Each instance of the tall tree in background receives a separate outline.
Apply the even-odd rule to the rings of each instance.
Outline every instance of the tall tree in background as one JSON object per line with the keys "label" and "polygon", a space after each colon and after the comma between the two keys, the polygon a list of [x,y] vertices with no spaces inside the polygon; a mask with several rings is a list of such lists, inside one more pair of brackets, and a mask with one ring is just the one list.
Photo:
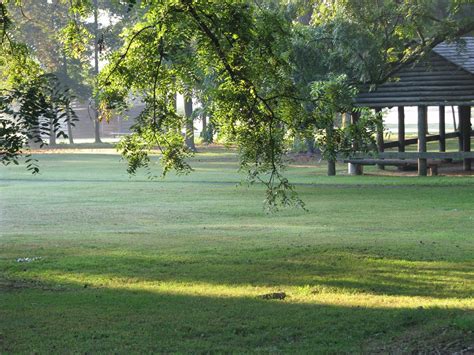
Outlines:
{"label": "tall tree in background", "polygon": [[188,96],[184,96],[184,103],[185,119],[186,117],[185,124],[185,146],[192,151],[196,151],[194,139],[194,123],[193,106],[193,102],[192,97]]}
{"label": "tall tree in background", "polygon": [[[121,39],[119,35],[125,25],[131,25],[135,21],[130,16],[127,6],[124,6],[120,1],[108,0],[92,0],[79,2],[76,7],[72,6],[73,22],[78,29],[71,27],[66,32],[70,40],[64,42],[68,50],[71,57],[86,59],[89,63],[93,63],[90,69],[90,73],[89,84],[91,88],[91,94],[89,97],[89,106],[92,112],[92,120],[94,127],[94,137],[95,143],[101,143],[101,116],[98,84],[101,62],[101,57],[105,58],[106,54],[111,52],[119,47],[122,43]],[[75,38],[75,35],[79,32],[83,32],[82,36]],[[76,48],[78,42],[83,45],[77,51]],[[87,49],[92,47],[92,52]],[[92,45],[87,41],[89,39],[92,43]]]}
{"label": "tall tree in background", "polygon": [[[96,86],[97,86],[99,71],[99,57],[100,51],[99,46],[101,40],[99,30],[99,11],[98,0],[93,0],[93,22],[92,33],[94,44],[94,50],[93,54],[94,58],[94,65],[93,69],[94,75],[96,79]],[[93,102],[93,109],[94,115],[93,119],[94,125],[94,131],[95,143],[101,143],[100,134],[99,104],[99,100],[98,91],[93,94],[94,97]]]}

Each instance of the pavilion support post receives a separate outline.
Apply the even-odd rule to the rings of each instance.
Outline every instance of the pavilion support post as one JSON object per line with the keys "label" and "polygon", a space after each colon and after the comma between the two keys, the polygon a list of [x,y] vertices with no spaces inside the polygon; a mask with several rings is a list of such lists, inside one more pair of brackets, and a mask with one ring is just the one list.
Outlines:
{"label": "pavilion support post", "polygon": [[398,149],[399,152],[405,152],[405,113],[404,108],[405,107],[402,106],[398,107],[398,140],[399,144]]}
{"label": "pavilion support post", "polygon": [[[398,109],[398,151],[401,152],[405,152],[405,111],[403,106],[399,106]],[[399,171],[403,171],[406,169],[402,166],[399,166],[398,169]]]}
{"label": "pavilion support post", "polygon": [[[471,141],[470,137],[471,131],[471,106],[460,106],[459,109],[460,124],[458,125],[461,127],[462,145],[462,152],[471,152]],[[463,167],[464,171],[471,171],[471,159],[465,158],[463,161]]]}
{"label": "pavilion support post", "polygon": [[[348,174],[351,175],[363,175],[363,165],[358,164],[348,163]],[[352,112],[351,115],[351,124],[356,124],[359,119],[361,113],[357,112]],[[354,151],[358,151],[358,145],[356,141],[353,141],[352,146]]]}
{"label": "pavilion support post", "polygon": [[[446,152],[446,107],[444,106],[439,106],[439,137],[440,135],[439,142],[439,151],[442,152]],[[449,159],[444,159],[445,162],[452,162],[452,159],[447,158]]]}
{"label": "pavilion support post", "polygon": [[441,152],[445,152],[446,150],[446,140],[445,111],[445,106],[439,106],[439,136],[440,134],[439,143],[439,151]]}
{"label": "pavilion support post", "polygon": [[[383,153],[384,151],[384,128],[383,121],[382,121],[377,130],[376,142],[377,144],[377,149],[379,153]],[[386,167],[382,164],[377,164],[377,167],[383,171]],[[381,116],[381,108],[378,108],[375,110],[376,114]]]}
{"label": "pavilion support post", "polygon": [[[423,153],[427,151],[427,142],[426,138],[427,126],[427,122],[426,118],[427,114],[427,106],[418,106],[418,152]],[[427,176],[427,158],[418,158],[418,176]]]}
{"label": "pavilion support post", "polygon": [[[458,142],[459,152],[462,152],[463,150],[463,125],[461,115],[461,106],[458,106],[458,118],[459,116],[457,128],[458,136]],[[452,108],[453,112],[453,116],[454,114],[454,108]]]}

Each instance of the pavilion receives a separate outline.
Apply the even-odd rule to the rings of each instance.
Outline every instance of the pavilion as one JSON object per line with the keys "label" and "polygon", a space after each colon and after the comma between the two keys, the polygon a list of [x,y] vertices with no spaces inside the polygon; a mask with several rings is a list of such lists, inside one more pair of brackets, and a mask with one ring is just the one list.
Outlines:
{"label": "pavilion", "polygon": [[[413,64],[406,64],[393,74],[391,78],[373,90],[362,90],[355,100],[355,105],[359,107],[367,107],[379,110],[386,108],[398,107],[398,141],[394,142],[384,143],[383,131],[377,133],[378,166],[384,169],[383,159],[387,159],[387,166],[389,160],[416,159],[418,168],[418,174],[423,176],[427,175],[427,160],[463,160],[463,166],[466,171],[471,170],[471,160],[474,156],[471,150],[471,108],[474,104],[474,37],[464,37],[459,44],[445,42],[438,45],[423,59]],[[418,137],[413,139],[405,139],[405,110],[406,106],[418,106]],[[457,131],[446,134],[445,123],[445,106],[458,106],[459,118],[459,126]],[[439,135],[427,135],[428,111],[428,106],[439,106]],[[459,137],[459,152],[446,152],[446,138]],[[439,141],[439,152],[427,152],[427,141]],[[362,159],[360,164],[353,164],[349,169],[350,173],[355,174],[361,173],[360,165],[364,165]],[[418,152],[405,152],[405,146],[411,144],[418,144]],[[384,152],[384,148],[394,148],[398,146],[398,152]],[[357,119],[355,114],[352,119]]]}

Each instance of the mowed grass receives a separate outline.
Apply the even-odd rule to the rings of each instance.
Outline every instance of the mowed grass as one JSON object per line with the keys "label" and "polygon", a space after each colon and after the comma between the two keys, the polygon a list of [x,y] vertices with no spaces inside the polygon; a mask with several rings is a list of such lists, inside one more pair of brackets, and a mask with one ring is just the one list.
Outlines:
{"label": "mowed grass", "polygon": [[[0,171],[0,351],[8,353],[185,352],[281,352],[304,353],[445,352],[464,351],[474,346],[474,177],[432,177],[350,176],[324,177],[325,165],[296,163],[287,172],[309,212],[291,209],[268,215],[263,210],[263,188],[240,186],[235,153],[209,149],[194,158],[195,171],[189,176],[170,176],[164,180],[149,181],[143,175],[130,179],[117,155],[64,154],[40,155],[41,175],[32,177],[21,167],[2,167]],[[286,292],[285,300],[267,300],[259,296],[273,292]],[[21,257],[42,257],[32,262],[16,262]]]}

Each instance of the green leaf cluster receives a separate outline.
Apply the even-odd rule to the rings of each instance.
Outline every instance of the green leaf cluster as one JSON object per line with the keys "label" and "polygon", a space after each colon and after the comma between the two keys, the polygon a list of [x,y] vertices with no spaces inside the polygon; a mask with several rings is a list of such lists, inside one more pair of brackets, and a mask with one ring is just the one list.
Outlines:
{"label": "green leaf cluster", "polygon": [[19,158],[26,153],[27,157],[27,169],[35,173],[40,172],[36,162],[27,152],[33,143],[41,147],[45,144],[43,139],[53,134],[57,137],[67,137],[61,127],[69,122],[73,125],[77,118],[71,107],[72,95],[59,82],[54,75],[41,75],[31,81],[22,83],[8,90],[0,91],[0,163],[7,165],[11,163],[18,164]]}

